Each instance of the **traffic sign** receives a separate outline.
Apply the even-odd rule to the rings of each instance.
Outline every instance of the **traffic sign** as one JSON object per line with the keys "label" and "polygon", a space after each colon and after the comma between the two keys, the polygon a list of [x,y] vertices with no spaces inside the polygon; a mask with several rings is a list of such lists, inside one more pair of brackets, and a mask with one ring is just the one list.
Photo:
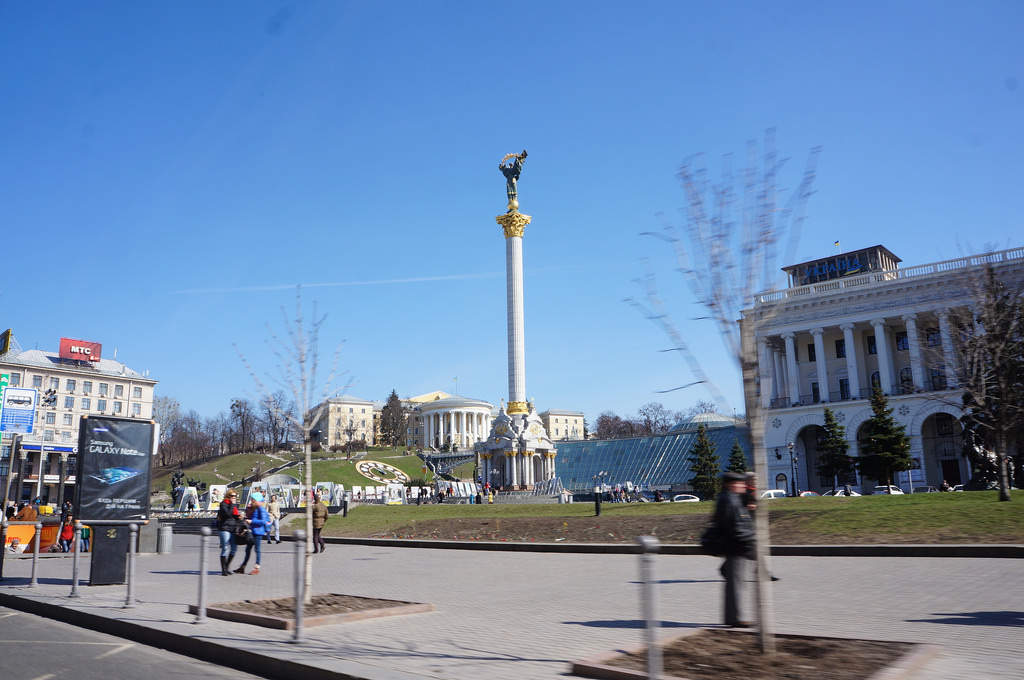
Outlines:
{"label": "traffic sign", "polygon": [[36,389],[32,388],[15,387],[5,386],[2,392],[2,412],[0,412],[0,431],[25,434],[32,434],[35,415],[35,409],[38,399],[38,393]]}

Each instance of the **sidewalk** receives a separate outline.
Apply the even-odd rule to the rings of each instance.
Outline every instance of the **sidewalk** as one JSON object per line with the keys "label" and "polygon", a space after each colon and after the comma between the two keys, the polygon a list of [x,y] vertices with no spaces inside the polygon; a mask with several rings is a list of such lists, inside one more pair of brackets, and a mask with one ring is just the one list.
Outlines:
{"label": "sidewalk", "polygon": [[[112,625],[141,625],[154,636],[181,635],[208,649],[240,649],[262,656],[266,674],[294,678],[294,669],[275,668],[275,658],[309,665],[308,677],[406,680],[427,678],[508,680],[563,677],[571,660],[642,642],[636,555],[516,553],[339,545],[329,545],[327,554],[315,556],[314,590],[432,603],[436,612],[306,629],[305,643],[290,644],[290,633],[217,620],[195,626],[185,607],[196,600],[198,536],[175,535],[175,553],[138,557],[137,608],[123,610],[124,586],[81,587],[82,598],[69,600],[71,560],[39,561],[40,586],[28,589],[31,560],[9,560],[0,592],[99,616]],[[945,657],[931,663],[921,678],[1024,678],[1024,661],[1018,650],[1024,619],[1024,572],[1016,560],[960,558],[774,557],[773,570],[783,579],[774,585],[779,632],[932,642],[946,648]],[[715,557],[659,555],[654,572],[660,579],[657,611],[666,637],[683,628],[717,624],[722,586]],[[265,548],[262,575],[222,577],[212,573],[217,551],[210,549],[209,603],[292,595],[292,545],[285,543]],[[88,577],[88,559],[83,560],[82,575]],[[222,663],[234,664],[226,652]]]}

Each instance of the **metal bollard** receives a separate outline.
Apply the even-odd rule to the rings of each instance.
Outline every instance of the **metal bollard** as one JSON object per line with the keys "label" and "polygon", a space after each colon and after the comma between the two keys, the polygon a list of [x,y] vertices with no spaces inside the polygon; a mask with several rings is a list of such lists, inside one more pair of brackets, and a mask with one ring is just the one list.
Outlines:
{"label": "metal bollard", "polygon": [[662,670],[662,660],[661,651],[656,638],[656,632],[659,625],[655,612],[655,596],[653,566],[655,553],[659,552],[660,544],[657,538],[650,536],[641,536],[636,539],[641,549],[640,564],[640,579],[643,591],[642,599],[645,624],[645,640],[648,652],[647,669],[647,676],[649,680],[659,680]]}
{"label": "metal bollard", "polygon": [[208,538],[212,533],[210,527],[204,526],[200,528],[199,563],[199,570],[198,593],[197,615],[194,624],[200,624],[206,622],[206,607],[207,601],[206,592],[207,570],[207,556]]}
{"label": "metal bollard", "polygon": [[6,514],[6,508],[0,508],[0,581],[3,581],[3,569],[6,550],[6,540],[8,528],[8,520]]}
{"label": "metal bollard", "polygon": [[134,591],[135,581],[136,541],[138,533],[138,526],[135,522],[128,525],[130,529],[127,575],[126,600],[123,608],[135,608],[135,603]]}
{"label": "metal bollard", "polygon": [[75,530],[75,535],[72,568],[72,587],[68,597],[73,598],[81,597],[78,591],[79,571],[79,557],[81,538],[82,525],[80,520],[75,520],[74,524]]}
{"label": "metal bollard", "polygon": [[295,547],[295,566],[294,570],[295,578],[295,624],[292,642],[296,643],[301,642],[303,615],[304,568],[306,532],[300,529],[293,532]]}
{"label": "metal bollard", "polygon": [[33,553],[31,572],[31,578],[29,587],[38,587],[37,568],[41,536],[42,523],[38,521],[34,524],[35,531]]}

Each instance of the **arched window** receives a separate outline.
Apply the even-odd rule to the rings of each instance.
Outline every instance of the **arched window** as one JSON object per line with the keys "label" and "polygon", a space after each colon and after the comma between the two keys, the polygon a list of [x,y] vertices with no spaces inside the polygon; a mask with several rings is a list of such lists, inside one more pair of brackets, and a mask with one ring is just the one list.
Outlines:
{"label": "arched window", "polygon": [[909,394],[914,392],[914,387],[912,371],[910,366],[900,369],[900,383],[903,394]]}
{"label": "arched window", "polygon": [[880,376],[880,372],[876,371],[871,374],[870,380],[872,389],[881,389]]}
{"label": "arched window", "polygon": [[787,477],[784,473],[780,473],[776,475],[775,482],[775,488],[784,490],[788,489],[787,481]]}

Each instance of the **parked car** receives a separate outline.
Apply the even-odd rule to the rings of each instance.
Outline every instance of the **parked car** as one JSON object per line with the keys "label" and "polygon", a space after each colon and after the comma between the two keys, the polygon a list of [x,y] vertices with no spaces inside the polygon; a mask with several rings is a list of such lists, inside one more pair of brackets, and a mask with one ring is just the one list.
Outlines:
{"label": "parked car", "polygon": [[962,484],[957,484],[952,487],[952,491],[955,492],[963,492],[964,490],[964,485]]}
{"label": "parked car", "polygon": [[937,493],[940,491],[936,487],[932,486],[918,486],[913,489],[914,493]]}
{"label": "parked car", "polygon": [[679,494],[672,497],[672,502],[699,502],[700,500],[698,496],[687,494]]}
{"label": "parked car", "polygon": [[772,489],[770,490],[766,490],[761,493],[760,498],[761,499],[783,498],[787,496],[787,492],[782,489]]}
{"label": "parked car", "polygon": [[878,485],[873,488],[872,495],[904,495],[903,490],[897,486],[893,485],[885,486],[887,485]]}
{"label": "parked car", "polygon": [[836,488],[838,489],[828,491],[821,495],[826,496],[841,496],[858,497],[863,495],[851,489],[848,493],[844,488]]}
{"label": "parked car", "polygon": [[804,492],[800,492],[799,496],[802,497],[817,497],[822,495],[818,493],[813,491],[802,491]]}

